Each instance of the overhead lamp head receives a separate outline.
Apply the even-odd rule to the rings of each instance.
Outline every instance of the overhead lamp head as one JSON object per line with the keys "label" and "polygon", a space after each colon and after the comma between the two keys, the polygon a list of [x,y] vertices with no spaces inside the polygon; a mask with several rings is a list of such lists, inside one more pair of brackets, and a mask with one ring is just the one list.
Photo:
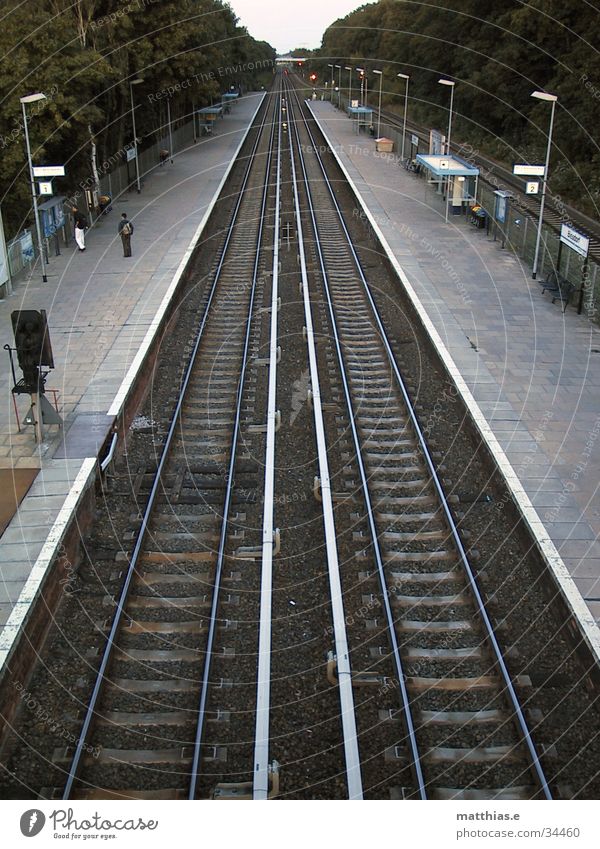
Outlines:
{"label": "overhead lamp head", "polygon": [[406,74],[402,73],[398,73],[397,76],[397,77],[402,78],[407,80],[410,79],[410,76]]}
{"label": "overhead lamp head", "polygon": [[443,78],[442,78],[438,80],[438,83],[443,85],[450,86],[454,86],[456,82]]}
{"label": "overhead lamp head", "polygon": [[381,70],[372,69],[374,70],[372,71],[374,74],[381,75],[383,74],[383,71]]}
{"label": "overhead lamp head", "polygon": [[540,91],[534,91],[531,95],[531,97],[541,100],[552,102],[556,102],[558,100],[558,96],[544,92]]}
{"label": "overhead lamp head", "polygon": [[130,85],[138,85],[143,83],[145,81],[141,78],[137,78],[135,79],[130,81]]}
{"label": "overhead lamp head", "polygon": [[36,102],[47,99],[45,94],[41,93],[35,93],[20,98],[20,102],[26,104]]}

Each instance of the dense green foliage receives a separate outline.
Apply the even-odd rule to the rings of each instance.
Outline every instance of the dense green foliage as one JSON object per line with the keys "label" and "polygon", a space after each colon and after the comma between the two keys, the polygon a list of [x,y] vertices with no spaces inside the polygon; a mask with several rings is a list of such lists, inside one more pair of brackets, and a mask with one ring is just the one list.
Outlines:
{"label": "dense green foliage", "polygon": [[386,69],[384,102],[401,111],[404,83],[395,77],[398,72],[410,74],[410,116],[422,123],[444,130],[447,121],[448,91],[436,83],[441,75],[456,80],[455,103],[457,116],[454,138],[510,163],[517,161],[543,162],[550,114],[550,105],[530,99],[534,88],[558,94],[551,173],[551,190],[598,217],[600,202],[600,149],[598,143],[598,120],[600,116],[600,15],[594,4],[579,0],[530,0],[526,3],[521,0],[442,0],[434,5],[404,0],[382,0],[365,6],[331,25],[324,34],[320,57],[320,71],[327,79],[327,61]]}
{"label": "dense green foliage", "polygon": [[273,61],[275,53],[267,43],[254,41],[239,24],[230,6],[217,0],[25,0],[4,0],[0,14],[0,154],[1,158],[0,193],[7,235],[14,235],[29,214],[30,198],[20,97],[39,90],[47,95],[47,100],[28,107],[30,133],[35,163],[66,163],[68,179],[61,181],[60,190],[66,194],[92,175],[91,152],[94,138],[99,162],[112,157],[132,140],[129,80],[140,77],[145,81],[134,90],[141,106],[137,111],[137,132],[142,148],[155,140],[157,128],[165,123],[166,93],[171,86],[171,107],[174,120],[190,114],[193,104],[198,107],[209,103],[232,85],[257,86],[257,73],[246,65]]}

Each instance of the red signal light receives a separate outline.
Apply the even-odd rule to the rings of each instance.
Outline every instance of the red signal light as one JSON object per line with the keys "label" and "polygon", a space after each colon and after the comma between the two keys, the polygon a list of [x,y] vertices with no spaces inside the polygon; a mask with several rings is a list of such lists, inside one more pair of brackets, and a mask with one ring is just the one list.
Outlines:
{"label": "red signal light", "polygon": [[313,72],[310,76],[310,80],[314,82],[315,81],[317,80],[317,75],[314,73]]}

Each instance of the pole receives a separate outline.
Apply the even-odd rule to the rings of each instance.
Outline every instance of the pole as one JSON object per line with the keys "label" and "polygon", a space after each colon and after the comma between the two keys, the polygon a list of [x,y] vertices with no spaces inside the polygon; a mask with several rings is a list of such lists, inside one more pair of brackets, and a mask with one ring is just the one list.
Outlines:
{"label": "pole", "polygon": [[0,209],[0,251],[2,251],[3,257],[6,263],[6,272],[7,276],[6,287],[6,292],[9,296],[13,294],[12,279],[10,262],[6,245],[1,206]]}
{"label": "pole", "polygon": [[380,78],[379,94],[378,107],[378,111],[377,132],[377,138],[380,138],[381,114],[382,89],[383,71],[379,74]]}
{"label": "pole", "polygon": [[351,84],[352,76],[352,72],[353,71],[349,70],[349,76],[348,97],[348,106],[350,106],[351,108],[352,102],[352,82]]}
{"label": "pole", "polygon": [[134,140],[135,158],[137,193],[139,194],[141,190],[139,167],[138,154],[136,125],[135,118],[135,111],[133,97],[133,86],[131,80],[130,83],[131,107]]}
{"label": "pole", "polygon": [[[453,100],[454,94],[454,84],[451,87],[450,108],[449,117],[448,132],[446,146],[446,152],[447,156],[450,156],[450,149],[452,126]],[[445,222],[448,223],[449,196],[450,194],[450,178],[449,175],[446,179],[446,199],[445,218]]]}
{"label": "pole", "polygon": [[44,252],[38,210],[37,200],[30,145],[26,108],[26,104],[22,102],[22,107],[24,119],[24,126],[27,152],[30,174],[30,178],[33,202],[33,206],[34,214],[42,272],[42,278],[43,282],[47,282],[47,278],[45,265]]}
{"label": "pole", "polygon": [[339,77],[338,98],[338,108],[341,109],[341,101],[342,79],[342,68],[340,65],[339,70]]}
{"label": "pole", "polygon": [[449,157],[450,154],[450,148],[451,140],[452,124],[453,106],[454,88],[454,84],[451,87],[450,109],[448,130],[447,147],[446,153]]}
{"label": "pole", "polygon": [[173,163],[173,153],[172,132],[171,119],[170,102],[170,98],[168,98],[167,101],[168,125],[169,135],[169,145],[170,159],[172,165]]}
{"label": "pole", "polygon": [[538,267],[539,252],[542,228],[543,224],[543,214],[545,202],[551,146],[555,107],[556,101],[552,100],[552,105],[546,157],[541,201],[540,204],[540,212],[536,240],[533,269],[532,274],[532,279],[536,279]]}
{"label": "pole", "polygon": [[405,140],[406,136],[407,118],[408,92],[409,79],[408,78],[404,81],[406,82],[405,97],[404,114],[403,129],[402,146],[401,157],[401,161],[404,162]]}

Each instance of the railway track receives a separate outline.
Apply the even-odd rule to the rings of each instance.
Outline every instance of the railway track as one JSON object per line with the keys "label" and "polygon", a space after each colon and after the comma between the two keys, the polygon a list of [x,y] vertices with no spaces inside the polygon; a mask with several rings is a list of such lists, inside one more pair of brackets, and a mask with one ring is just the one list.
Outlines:
{"label": "railway track", "polygon": [[294,88],[283,78],[268,98],[256,128],[240,190],[207,281],[187,365],[174,391],[173,412],[162,436],[159,461],[144,471],[149,498],[139,514],[119,592],[105,599],[113,614],[99,626],[104,648],[89,660],[98,667],[75,750],[56,750],[54,761],[66,776],[63,799],[261,799],[272,798],[549,799],[560,786],[546,778],[546,750],[541,758],[530,731],[531,681],[511,674],[484,600],[431,449],[398,362],[397,345],[380,316],[362,248],[355,245],[342,209],[340,185],[330,180],[318,129]]}
{"label": "railway track", "polygon": [[[353,474],[353,496],[360,504],[359,523],[364,541],[364,560],[353,581],[379,613],[366,624],[385,645],[364,634],[352,654],[354,668],[350,674],[356,686],[368,681],[386,692],[392,687],[397,691],[397,707],[380,713],[381,722],[396,725],[397,743],[379,754],[389,762],[410,763],[412,783],[395,789],[401,797],[434,798],[550,798],[550,791],[514,685],[511,679],[431,457],[332,187],[318,152],[319,146],[294,94],[293,126],[297,158],[312,229],[315,274],[325,300],[343,391]],[[379,660],[394,667],[393,678],[378,673]]]}
{"label": "railway track", "polygon": [[[252,773],[250,729],[256,709],[255,681],[246,677],[238,657],[256,638],[257,573],[239,568],[247,561],[243,542],[247,517],[233,506],[256,501],[260,492],[259,465],[248,451],[252,447],[260,457],[262,434],[252,446],[253,416],[253,391],[247,373],[258,348],[264,280],[268,277],[274,210],[271,196],[280,155],[276,128],[279,124],[279,93],[274,93],[263,114],[221,255],[216,261],[197,333],[118,600],[107,599],[115,608],[83,728],[68,769],[63,798],[195,798],[198,792],[208,793],[220,776]],[[230,699],[235,677],[236,687],[246,689],[247,712],[235,711]],[[237,745],[222,745],[229,736]]]}

